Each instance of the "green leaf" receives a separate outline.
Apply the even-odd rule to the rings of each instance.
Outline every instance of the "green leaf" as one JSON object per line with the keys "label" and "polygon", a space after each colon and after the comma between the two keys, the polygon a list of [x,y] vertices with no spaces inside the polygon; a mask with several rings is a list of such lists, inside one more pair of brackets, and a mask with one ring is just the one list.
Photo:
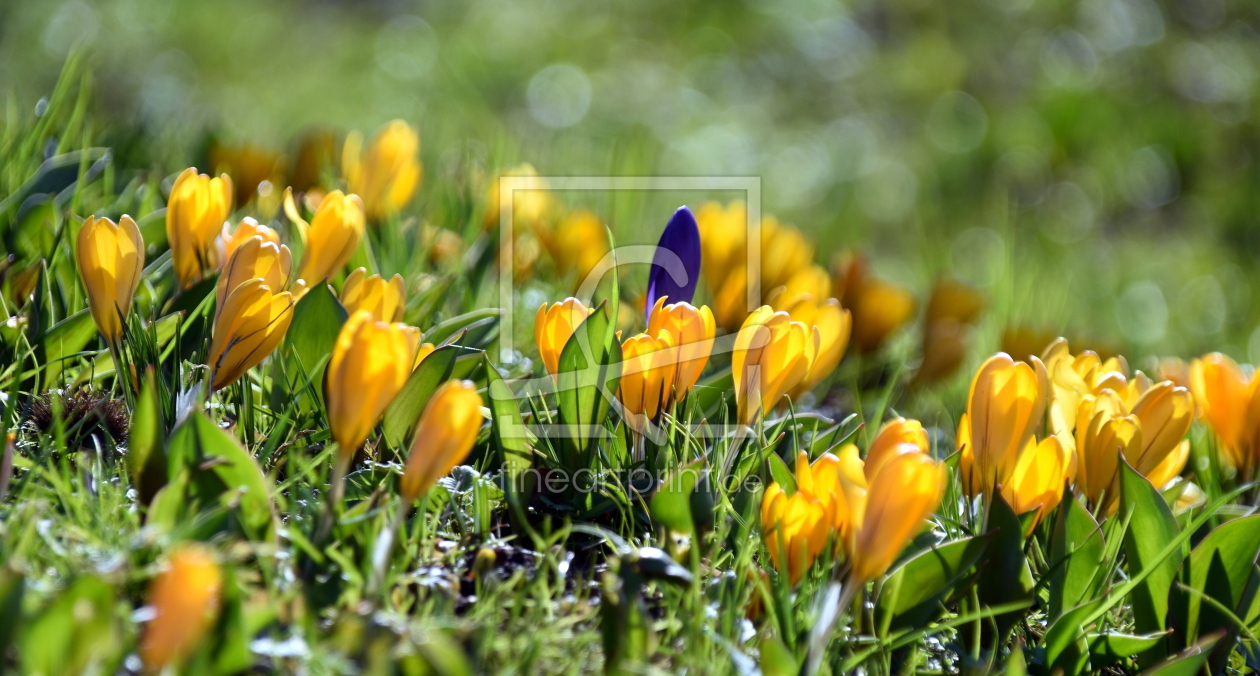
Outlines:
{"label": "green leaf", "polygon": [[710,472],[702,472],[691,494],[689,502],[690,511],[695,532],[703,536],[713,531],[716,518],[715,509],[717,502],[717,497],[713,489],[710,477]]}
{"label": "green leaf", "polygon": [[487,379],[487,392],[492,421],[491,432],[495,446],[499,453],[499,460],[504,473],[504,494],[514,510],[519,510],[522,518],[534,490],[534,475],[530,471],[533,465],[533,454],[517,401],[512,391],[488,357],[482,353]]}
{"label": "green leaf", "polygon": [[382,419],[382,427],[386,441],[392,448],[404,448],[412,435],[426,404],[440,385],[452,377],[457,358],[464,354],[477,355],[481,353],[453,345],[448,345],[435,350],[424,358],[409,378],[391,404],[387,407]]}
{"label": "green leaf", "polygon": [[776,453],[766,453],[766,459],[767,467],[773,481],[778,484],[786,494],[791,495],[796,492],[797,486],[794,474],[783,459]]}
{"label": "green leaf", "polygon": [[1090,598],[1097,584],[1098,574],[1105,558],[1105,549],[1101,531],[1098,524],[1073,494],[1067,492],[1059,509],[1051,542],[1049,565],[1053,571],[1049,589],[1049,618],[1056,618],[1068,608],[1072,608]]}
{"label": "green leaf", "polygon": [[996,534],[991,532],[985,535],[957,540],[936,546],[913,557],[892,571],[881,586],[875,608],[876,626],[880,628],[880,636],[887,636],[890,631],[921,628],[937,617],[942,608],[941,604],[946,595],[959,592],[958,585],[979,561]]}
{"label": "green leaf", "polygon": [[84,309],[69,316],[52,326],[43,339],[46,366],[44,374],[44,383],[49,384],[55,381],[64,368],[66,359],[82,351],[97,333],[97,328],[88,310]]}
{"label": "green leaf", "polygon": [[[987,523],[991,529],[997,529],[992,542],[986,549],[981,574],[986,583],[976,586],[982,605],[993,607],[1020,602],[1031,602],[1034,585],[1031,572],[1024,551],[1024,536],[1021,522],[1019,518],[999,494],[993,496]],[[1003,643],[1009,631],[1024,613],[1018,612],[1000,614],[993,619],[999,631],[998,642]]]}
{"label": "green leaf", "polygon": [[565,468],[573,472],[589,464],[588,450],[592,442],[602,435],[602,425],[609,417],[612,402],[620,378],[622,357],[620,344],[615,340],[614,325],[608,314],[607,301],[604,301],[578,326],[562,350],[559,361],[557,395],[560,422],[562,429]]}
{"label": "green leaf", "polygon": [[5,655],[21,623],[22,613],[22,604],[25,588],[25,577],[21,574],[6,568],[0,568],[0,655]]}
{"label": "green leaf", "polygon": [[279,353],[288,355],[300,362],[301,368],[290,368],[291,373],[305,373],[311,376],[314,383],[323,383],[321,362],[331,354],[341,328],[348,316],[345,309],[336,298],[328,284],[318,283],[296,303],[292,320]]}
{"label": "green leaf", "polygon": [[670,475],[651,498],[651,513],[653,521],[669,530],[681,533],[691,533],[695,529],[691,511],[691,497],[704,466],[705,461],[702,457],[682,467]]}
{"label": "green leaf", "polygon": [[48,676],[86,673],[89,665],[93,665],[92,673],[114,673],[122,656],[122,632],[115,616],[116,597],[112,586],[96,577],[85,576],[77,579],[32,622],[26,626],[21,642],[21,673]]}
{"label": "green leaf", "polygon": [[[1130,579],[1149,568],[1153,569],[1132,591],[1130,597],[1137,631],[1148,634],[1159,632],[1166,628],[1169,594],[1184,556],[1183,551],[1177,551],[1161,560],[1155,558],[1179,535],[1179,528],[1168,504],[1156,488],[1144,477],[1122,460],[1120,482],[1120,514],[1131,514],[1129,526],[1124,535],[1124,553],[1128,563]],[[1161,651],[1152,658],[1164,656]]]}
{"label": "green leaf", "polygon": [[83,178],[90,180],[100,173],[111,156],[109,148],[99,147],[92,147],[56,155],[44,160],[36,172],[13,193],[0,202],[0,213],[17,204],[23,204],[31,195],[45,194],[56,195],[64,192],[79,182],[83,165],[88,164],[91,168]]}
{"label": "green leaf", "polygon": [[1087,603],[1068,610],[1060,615],[1047,629],[1044,640],[1045,657],[1052,670],[1058,669],[1067,674],[1081,674],[1089,670],[1090,649],[1084,626],[1089,616],[1095,609],[1097,603]]}
{"label": "green leaf", "polygon": [[157,491],[148,506],[145,523],[147,527],[154,528],[161,532],[172,532],[183,519],[187,506],[187,489],[190,482],[190,472],[186,469],[170,479],[167,484]]}
{"label": "green leaf", "polygon": [[1141,635],[1133,635],[1110,631],[1089,634],[1087,639],[1090,655],[1090,664],[1093,669],[1102,669],[1118,663],[1137,655],[1144,654],[1162,643],[1168,632],[1164,631]]}
{"label": "green leaf", "polygon": [[732,392],[734,386],[733,375],[729,367],[727,367],[699,380],[688,396],[688,400],[694,403],[698,412],[704,417],[721,418],[717,413],[717,409],[725,397],[729,405],[734,401]]}
{"label": "green leaf", "polygon": [[768,636],[760,642],[760,654],[759,665],[763,676],[795,676],[799,673],[800,667],[795,657],[783,642],[776,636]]}
{"label": "green leaf", "polygon": [[487,308],[476,310],[450,318],[432,327],[424,334],[426,342],[439,345],[465,329],[469,332],[461,339],[461,344],[468,346],[476,345],[487,338],[498,324],[502,311],[497,308]]}
{"label": "green leaf", "polygon": [[167,483],[167,467],[164,443],[165,429],[158,400],[159,395],[154,370],[148,369],[145,374],[143,385],[132,416],[129,434],[127,459],[128,469],[142,505],[149,505],[158,491]]}
{"label": "green leaf", "polygon": [[168,442],[168,475],[173,482],[178,472],[187,469],[191,471],[192,479],[190,486],[194,495],[205,504],[216,504],[226,497],[230,502],[238,501],[239,508],[235,511],[247,535],[257,539],[274,537],[274,517],[266,479],[252,456],[239,446],[235,439],[199,412],[194,410],[175,430]]}
{"label": "green leaf", "polygon": [[1236,614],[1243,605],[1255,562],[1260,544],[1260,516],[1250,516],[1226,522],[1208,534],[1183,562],[1179,574],[1179,581],[1198,593],[1189,592],[1175,586],[1171,589],[1169,598],[1170,626],[1175,630],[1174,637],[1181,646],[1185,646],[1202,636],[1224,630],[1230,637],[1238,629],[1231,618],[1201,597],[1210,597]]}
{"label": "green leaf", "polygon": [[1218,634],[1206,638],[1182,652],[1142,672],[1142,676],[1198,676],[1203,673],[1208,659],[1212,653],[1212,649],[1221,638]]}

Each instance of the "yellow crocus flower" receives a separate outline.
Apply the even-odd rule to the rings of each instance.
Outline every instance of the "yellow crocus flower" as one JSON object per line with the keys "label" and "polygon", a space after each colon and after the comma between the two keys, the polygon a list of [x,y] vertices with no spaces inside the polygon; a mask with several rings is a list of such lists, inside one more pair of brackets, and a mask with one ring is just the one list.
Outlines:
{"label": "yellow crocus flower", "polygon": [[352,314],[360,309],[368,311],[377,321],[396,322],[401,321],[406,305],[406,291],[403,279],[398,273],[386,282],[380,275],[367,276],[365,268],[357,268],[345,279],[339,299],[347,312]]}
{"label": "yellow crocus flower", "polygon": [[778,309],[787,309],[796,303],[804,296],[819,300],[829,298],[832,293],[832,283],[830,275],[826,268],[816,264],[812,264],[791,275],[783,286],[771,291],[772,297],[771,305]]}
{"label": "yellow crocus flower", "polygon": [[585,307],[578,299],[571,297],[561,302],[553,304],[549,307],[545,302],[540,307],[536,315],[535,328],[535,337],[540,356],[547,371],[553,376],[557,375],[559,368],[559,360],[563,349],[577,326],[583,322],[594,310]]}
{"label": "yellow crocus flower", "polygon": [[1019,456],[1008,480],[1002,485],[1001,494],[1017,515],[1036,510],[1036,515],[1029,526],[1030,530],[1056,508],[1062,499],[1066,482],[1072,478],[1074,459],[1071,449],[1065,446],[1058,437],[1051,435],[1038,442],[1034,439],[1029,439]]}
{"label": "yellow crocus flower", "polygon": [[732,371],[740,423],[749,426],[760,416],[772,410],[783,396],[807,377],[817,358],[821,341],[818,329],[792,320],[787,312],[776,312],[768,306],[763,306],[748,317],[736,337],[732,361]]}
{"label": "yellow crocus flower", "polygon": [[224,259],[219,240],[233,204],[233,183],[226,173],[216,178],[198,174],[196,168],[188,168],[177,177],[171,190],[166,209],[166,231],[175,273],[181,288],[187,289],[201,281],[208,272],[218,269]]}
{"label": "yellow crocus flower", "polygon": [[1180,442],[1163,460],[1156,465],[1145,475],[1155,488],[1162,490],[1183,472],[1189,458],[1190,450],[1189,440],[1185,439]]}
{"label": "yellow crocus flower", "polygon": [[319,188],[325,170],[334,164],[333,159],[336,153],[337,135],[329,129],[312,129],[302,134],[298,141],[294,157],[288,168],[288,184],[294,191],[305,192]]}
{"label": "yellow crocus flower", "polygon": [[182,544],[169,557],[163,570],[154,579],[149,588],[149,604],[153,611],[153,617],[145,628],[139,651],[146,670],[151,673],[163,672],[169,668],[177,670],[208,634],[219,613],[222,595],[223,579],[222,571],[211,552],[200,544]]}
{"label": "yellow crocus flower", "polygon": [[837,537],[834,544],[839,552],[850,534],[854,521],[861,518],[867,488],[865,466],[855,445],[847,444],[836,453],[824,452],[811,465],[803,451],[798,455],[796,469],[798,488],[805,490],[818,498],[823,505],[828,520]]}
{"label": "yellow crocus flower", "polygon": [[135,292],[139,283],[144,264],[144,242],[135,221],[125,214],[117,224],[107,218],[90,216],[84,221],[76,240],[76,258],[78,270],[87,293],[90,312],[96,324],[110,346],[118,348],[123,335],[124,323],[130,312]]}
{"label": "yellow crocus flower", "polygon": [[973,465],[974,479],[979,482],[978,491],[986,493],[1008,479],[1020,451],[1040,428],[1048,401],[1049,383],[1045,368],[1039,359],[1031,358],[1031,363],[1014,361],[1004,353],[998,353],[984,362],[972,380],[964,422],[960,422],[959,444],[969,448],[970,461]]}
{"label": "yellow crocus flower", "polygon": [[[712,307],[717,325],[729,332],[736,330],[749,315],[748,310],[749,301],[747,283],[747,271],[744,265],[732,267],[719,286],[711,287],[713,298]],[[706,259],[702,269],[707,270],[709,266]]]}
{"label": "yellow crocus flower", "polygon": [[853,313],[853,329],[852,344],[859,353],[870,353],[880,348],[892,334],[914,317],[917,305],[915,298],[908,289],[874,277],[869,274],[865,257],[851,252],[842,252],[837,255],[833,264],[833,290],[843,306]]}
{"label": "yellow crocus flower", "polygon": [[773,564],[781,573],[786,574],[791,585],[795,585],[808,570],[833,534],[834,530],[823,503],[811,492],[799,489],[789,496],[776,482],[766,489],[761,506],[760,513],[764,542]]}
{"label": "yellow crocus flower", "polygon": [[[783,223],[772,215],[765,215],[760,222],[761,252],[761,279],[763,300],[768,300],[770,293],[785,285],[801,271],[808,271],[812,265],[815,251],[813,245],[800,230],[791,225]],[[825,297],[830,295],[830,285],[827,290],[816,297]]]}
{"label": "yellow crocus flower", "polygon": [[1051,430],[1056,434],[1071,436],[1075,429],[1077,418],[1076,412],[1084,396],[1100,394],[1104,389],[1123,394],[1131,391],[1127,365],[1122,357],[1114,357],[1104,360],[1090,350],[1074,356],[1070,353],[1067,340],[1060,338],[1051,343],[1044,351],[1041,358],[1045,365],[1050,379],[1052,396],[1050,411]]}
{"label": "yellow crocus flower", "polygon": [[946,278],[940,280],[934,285],[925,314],[922,347],[922,361],[914,380],[916,384],[929,384],[943,380],[954,374],[965,359],[971,325],[978,319],[984,307],[984,300],[976,290],[956,280]]}
{"label": "yellow crocus flower", "polygon": [[211,390],[216,391],[234,382],[269,355],[281,342],[292,320],[295,300],[289,292],[275,293],[263,279],[254,278],[241,283],[228,293],[222,306],[216,314],[210,351],[209,364],[213,373]]}
{"label": "yellow crocus flower", "polygon": [[228,232],[228,225],[224,225],[223,237],[225,245],[225,260],[230,260],[236,248],[253,237],[259,236],[266,242],[271,242],[279,246],[281,242],[279,235],[276,231],[268,226],[260,224],[254,219],[250,217],[245,217],[233,232]]}
{"label": "yellow crocus flower", "polygon": [[438,267],[450,267],[458,264],[463,253],[464,242],[459,234],[449,229],[434,226],[426,223],[422,226],[421,239],[424,249],[428,251],[428,259],[431,264]]}
{"label": "yellow crocus flower", "polygon": [[496,175],[489,183],[485,196],[486,208],[483,218],[483,228],[487,231],[499,228],[502,215],[500,202],[501,178],[512,177],[511,188],[511,211],[512,225],[516,228],[515,235],[519,237],[526,230],[536,233],[548,230],[556,216],[557,208],[553,195],[546,182],[532,165],[525,163]]}
{"label": "yellow crocus flower", "polygon": [[907,450],[905,446],[910,446],[925,454],[930,452],[929,440],[927,431],[917,419],[895,418],[887,422],[880,428],[867,453],[865,464],[865,473],[872,477],[894,454]]}
{"label": "yellow crocus flower", "polygon": [[1245,375],[1239,365],[1227,356],[1219,353],[1211,353],[1193,361],[1190,368],[1190,383],[1203,417],[1218,438],[1225,458],[1237,471],[1244,482],[1254,478],[1260,449],[1260,379]]}
{"label": "yellow crocus flower", "polygon": [[[712,307],[718,325],[729,332],[735,330],[749,314],[748,293],[749,226],[746,205],[739,200],[724,206],[713,202],[702,205],[695,214],[700,235],[703,265],[702,273],[713,297]],[[812,276],[814,248],[806,236],[796,227],[783,223],[771,215],[766,215],[756,224],[760,233],[760,276],[760,294],[754,301],[790,304],[794,299],[790,297],[807,292],[819,298],[830,296],[830,283],[819,284],[816,276]]]}
{"label": "yellow crocus flower", "polygon": [[426,405],[416,428],[403,476],[400,482],[400,492],[405,504],[410,504],[467,457],[472,448],[482,424],[482,399],[473,383],[466,381],[449,381],[440,386]]}
{"label": "yellow crocus flower", "polygon": [[366,206],[366,216],[374,222],[378,222],[398,212],[410,203],[423,177],[423,167],[419,159],[420,139],[418,131],[403,120],[393,120],[377,131],[364,151],[362,134],[355,132],[347,136],[342,155],[342,170],[351,192],[361,196]]}
{"label": "yellow crocus flower", "polygon": [[1167,381],[1149,387],[1137,400],[1131,408],[1121,395],[1110,389],[1105,389],[1097,395],[1085,395],[1079,407],[1075,438],[1077,458],[1077,485],[1091,502],[1113,510],[1118,496],[1119,459],[1121,454],[1136,471],[1154,482],[1166,483],[1184,468],[1182,444],[1192,422],[1194,413],[1194,401],[1188,391]]}
{"label": "yellow crocus flower", "polygon": [[399,323],[388,323],[375,320],[369,312],[360,309],[349,317],[339,333],[328,367],[327,382],[328,417],[341,460],[349,459],[363,444],[371,431],[410,376],[421,335],[418,329]]}
{"label": "yellow crocus flower", "polygon": [[846,547],[851,566],[850,580],[859,584],[884,574],[910,539],[923,529],[927,519],[940,503],[946,479],[945,469],[925,454],[915,451],[913,444],[904,444],[908,447],[894,454],[872,475],[866,477],[867,489],[862,493],[863,501],[860,511],[856,510],[851,532]]}
{"label": "yellow crocus flower", "polygon": [[222,172],[231,177],[235,188],[235,197],[237,202],[243,205],[248,203],[258,194],[260,186],[265,182],[275,183],[281,180],[284,158],[274,150],[250,143],[227,145],[214,141],[207,152],[209,164],[216,171]]}
{"label": "yellow crocus flower", "polygon": [[817,303],[809,294],[800,294],[790,307],[785,308],[793,320],[817,329],[820,339],[818,356],[809,373],[789,394],[794,399],[811,390],[831,374],[840,363],[848,346],[852,328],[852,313],[842,308],[836,299],[829,299]]}
{"label": "yellow crocus flower", "polygon": [[685,302],[666,304],[667,297],[660,297],[652,310],[647,333],[658,336],[662,331],[668,332],[677,353],[676,371],[673,377],[673,398],[679,402],[687,395],[698,380],[712,352],[716,328],[713,312],[706,306],[697,307]]}
{"label": "yellow crocus flower", "polygon": [[[1139,421],[1143,430],[1143,443],[1136,456],[1125,456],[1130,465],[1144,476],[1149,476],[1169,455],[1173,454],[1186,436],[1194,419],[1195,409],[1193,397],[1189,391],[1168,381],[1149,385],[1131,406],[1130,411]],[[1141,382],[1136,377],[1133,382]]]}
{"label": "yellow crocus flower", "polygon": [[623,414],[627,422],[634,430],[643,433],[648,422],[656,419],[671,397],[677,365],[677,353],[671,334],[667,331],[660,331],[656,336],[646,333],[630,336],[622,344],[622,370],[617,396],[623,407]]}
{"label": "yellow crocus flower", "polygon": [[301,293],[340,270],[350,259],[358,247],[365,231],[365,219],[363,203],[357,195],[334,191],[325,196],[306,230],[306,241],[298,276]]}
{"label": "yellow crocus flower", "polygon": [[535,231],[543,246],[548,252],[558,273],[564,275],[575,272],[574,288],[578,289],[609,251],[608,232],[602,219],[596,213],[583,209],[577,209],[566,214],[552,231],[542,226]]}
{"label": "yellow crocus flower", "polygon": [[824,453],[811,464],[804,450],[798,454],[795,471],[796,491],[790,496],[776,483],[767,488],[761,507],[762,534],[774,565],[796,584],[830,540],[848,555],[854,581],[861,583],[883,574],[909,539],[915,535],[939,503],[944,490],[945,470],[925,453],[925,432],[917,421],[897,419],[884,426],[865,463],[860,459],[857,447],[849,443],[836,454]]}
{"label": "yellow crocus flower", "polygon": [[1080,403],[1075,430],[1075,442],[1077,457],[1076,484],[1084,496],[1095,505],[1108,493],[1108,500],[1115,498],[1113,485],[1118,475],[1120,454],[1131,458],[1139,454],[1142,444],[1142,425],[1136,417],[1128,414],[1127,406],[1113,390],[1106,390],[1097,395],[1086,395]]}
{"label": "yellow crocus flower", "polygon": [[216,319],[221,313],[230,292],[249,279],[261,279],[267,287],[276,292],[287,290],[291,281],[292,265],[291,254],[287,246],[264,240],[262,236],[255,235],[234,248],[218,279],[216,286]]}

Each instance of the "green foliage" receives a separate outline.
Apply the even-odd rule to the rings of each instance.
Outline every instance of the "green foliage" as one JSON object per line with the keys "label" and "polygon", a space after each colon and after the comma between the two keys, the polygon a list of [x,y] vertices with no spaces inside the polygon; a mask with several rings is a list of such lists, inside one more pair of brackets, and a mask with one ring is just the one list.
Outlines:
{"label": "green foliage", "polygon": [[[1166,495],[1122,462],[1115,514],[1070,493],[1037,527],[998,496],[967,500],[954,476],[943,503],[881,579],[853,584],[844,542],[833,532],[797,583],[770,560],[759,515],[765,482],[796,493],[795,454],[817,457],[856,440],[865,452],[886,417],[910,414],[926,423],[936,458],[949,456],[967,384],[962,374],[930,386],[914,377],[920,342],[906,331],[875,352],[848,355],[833,377],[753,429],[737,427],[730,356],[719,350],[691,394],[653,422],[662,433],[645,440],[612,407],[621,374],[620,332],[642,330],[640,268],[618,266],[595,298],[604,299],[563,348],[555,381],[535,365],[529,308],[573,289],[550,250],[528,272],[504,268],[496,229],[482,230],[489,176],[528,159],[547,175],[765,175],[764,208],[801,224],[820,263],[841,243],[872,243],[876,268],[925,297],[929,281],[955,275],[984,288],[989,313],[962,337],[960,374],[1010,326],[1029,323],[1103,339],[1118,335],[1131,357],[1255,348],[1254,219],[1259,194],[1245,152],[1254,127],[1245,118],[1251,8],[1228,6],[1214,25],[1160,4],[1160,37],[1148,44],[1104,47],[1094,10],[1021,3],[999,9],[894,3],[885,7],[701,8],[594,9],[558,6],[424,7],[424,19],[336,4],[294,18],[269,5],[225,33],[219,9],[139,3],[5,8],[4,72],[22,74],[0,125],[0,433],[14,432],[0,471],[0,670],[37,674],[128,672],[146,629],[147,587],[181,540],[203,540],[216,554],[226,578],[214,623],[180,673],[728,673],[1242,673],[1255,668],[1260,613],[1255,488],[1223,464],[1208,426],[1195,426],[1190,466]],[[416,111],[415,91],[443,105],[422,107],[424,186],[402,212],[372,224],[349,264],[407,280],[406,319],[438,346],[413,373],[339,483],[324,403],[324,370],[347,314],[332,285],[318,281],[297,305],[285,340],[268,361],[222,392],[204,394],[215,276],[186,291],[173,285],[164,206],[172,173],[188,165],[219,171],[174,105],[216,119],[196,89],[172,103],[161,93],[206,59],[201,30],[233,54],[212,54],[217,81],[272,103],[236,106],[212,139],[304,124],[316,113],[291,107],[315,89],[331,108],[369,101],[373,124],[389,110]],[[147,243],[145,267],[122,349],[112,354],[98,337],[75,266],[74,236],[85,215],[135,216]],[[470,454],[415,504],[401,504],[396,489],[408,453],[427,459],[434,449],[409,447],[422,410],[443,381],[475,380],[489,417]],[[556,235],[567,208],[589,208],[627,243],[647,243],[666,206],[732,197],[731,193],[557,190],[556,211],[517,230],[520,251]],[[24,91],[67,26],[145,48],[94,59],[109,96],[95,98],[84,57],[74,56],[37,107]],[[541,70],[559,57],[584,71],[592,105],[581,123],[559,131],[530,120],[551,96]],[[297,228],[277,215],[271,190],[238,201],[228,224],[254,216],[298,250]],[[257,87],[227,74],[246,64],[263,74],[288,62],[291,72]],[[593,490],[552,493],[547,481],[590,469]],[[95,399],[92,414],[69,414],[65,396],[83,386]],[[8,295],[19,271],[38,271],[31,299]],[[459,239],[454,261],[438,261],[433,230]],[[671,43],[637,61],[619,58],[623,44]],[[320,189],[349,188],[339,166],[321,167]],[[278,27],[321,48],[286,49]],[[1177,247],[1149,245],[1154,231],[1176,234]],[[339,88],[335,57],[361,90]],[[842,88],[848,111],[815,94]],[[114,431],[91,416],[122,410]],[[288,76],[300,70],[321,78],[313,89]],[[440,57],[425,52],[429,31],[440,36]],[[156,86],[120,87],[135,71]],[[1177,503],[1201,487],[1209,505]],[[614,56],[593,65],[586,43]],[[264,141],[296,153],[297,137]],[[1028,70],[1013,87],[1006,61]],[[299,30],[331,17],[335,31]],[[635,94],[609,107],[608,89]],[[144,106],[133,127],[120,110]],[[715,302],[705,280],[696,304]],[[268,181],[286,179],[280,159]]]}
{"label": "green foliage", "polygon": [[456,376],[455,371],[458,357],[466,355],[479,357],[481,353],[464,348],[458,345],[446,345],[436,349],[426,357],[410,376],[398,395],[387,409],[381,422],[385,440],[393,448],[405,448],[426,405],[433,394],[442,383]]}
{"label": "green foliage", "polygon": [[[1121,512],[1132,515],[1124,540],[1124,551],[1131,576],[1139,574],[1148,569],[1152,571],[1133,590],[1131,598],[1135,627],[1139,632],[1154,633],[1166,629],[1169,595],[1182,561],[1182,552],[1176,551],[1160,560],[1156,557],[1178,536],[1179,529],[1170,508],[1158,491],[1126,463],[1121,462]],[[1153,645],[1150,659],[1163,657],[1162,645]]]}
{"label": "green foliage", "polygon": [[890,573],[880,589],[875,610],[875,621],[882,635],[887,635],[889,631],[903,631],[927,625],[945,610],[942,602],[948,595],[963,596],[974,579],[968,579],[972,570],[985,554],[996,534],[992,532],[986,535],[963,539],[932,547],[910,559]]}
{"label": "green foliage", "polygon": [[1054,571],[1049,586],[1050,595],[1049,616],[1054,619],[1085,601],[1092,598],[1099,584],[1105,554],[1101,527],[1074,496],[1064,496],[1063,507],[1058,510],[1059,517],[1055,524],[1050,552],[1050,563]]}
{"label": "green foliage", "polygon": [[167,444],[168,479],[174,486],[186,473],[190,478],[184,499],[202,507],[221,506],[229,510],[249,537],[264,540],[274,533],[274,516],[267,482],[254,459],[233,439],[201,413],[194,411],[176,427]]}

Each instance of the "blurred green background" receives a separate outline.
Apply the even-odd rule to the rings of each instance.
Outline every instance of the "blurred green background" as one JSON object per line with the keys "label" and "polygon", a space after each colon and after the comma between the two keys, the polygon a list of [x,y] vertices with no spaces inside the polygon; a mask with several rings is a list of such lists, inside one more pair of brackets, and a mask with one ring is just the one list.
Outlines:
{"label": "blurred green background", "polygon": [[[421,128],[426,177],[419,204],[446,182],[480,181],[500,167],[529,160],[545,175],[749,175],[763,177],[763,207],[817,238],[822,259],[843,246],[870,250],[879,273],[925,293],[934,278],[949,273],[980,287],[992,303],[975,351],[992,351],[1006,325],[1025,324],[1116,343],[1133,356],[1198,353],[1217,348],[1243,360],[1260,361],[1259,184],[1255,89],[1260,53],[1260,3],[1244,0],[916,0],[680,3],[662,0],[628,3],[581,0],[375,1],[9,0],[0,4],[0,83],[10,115],[32,115],[74,49],[89,57],[95,94],[93,120],[123,167],[171,171],[202,159],[207,137],[285,150],[311,127],[370,130],[398,116]],[[663,222],[612,224],[629,235],[658,232]]]}

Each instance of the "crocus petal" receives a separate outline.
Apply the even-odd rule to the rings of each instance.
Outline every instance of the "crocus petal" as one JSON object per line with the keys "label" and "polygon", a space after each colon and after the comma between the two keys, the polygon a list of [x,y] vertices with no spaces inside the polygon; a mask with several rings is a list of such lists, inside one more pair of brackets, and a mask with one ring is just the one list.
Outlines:
{"label": "crocus petal", "polygon": [[676,211],[668,223],[658,243],[649,275],[645,307],[645,313],[649,319],[657,299],[664,297],[671,303],[690,303],[694,296],[701,268],[701,241],[696,219],[687,207],[683,206]]}

